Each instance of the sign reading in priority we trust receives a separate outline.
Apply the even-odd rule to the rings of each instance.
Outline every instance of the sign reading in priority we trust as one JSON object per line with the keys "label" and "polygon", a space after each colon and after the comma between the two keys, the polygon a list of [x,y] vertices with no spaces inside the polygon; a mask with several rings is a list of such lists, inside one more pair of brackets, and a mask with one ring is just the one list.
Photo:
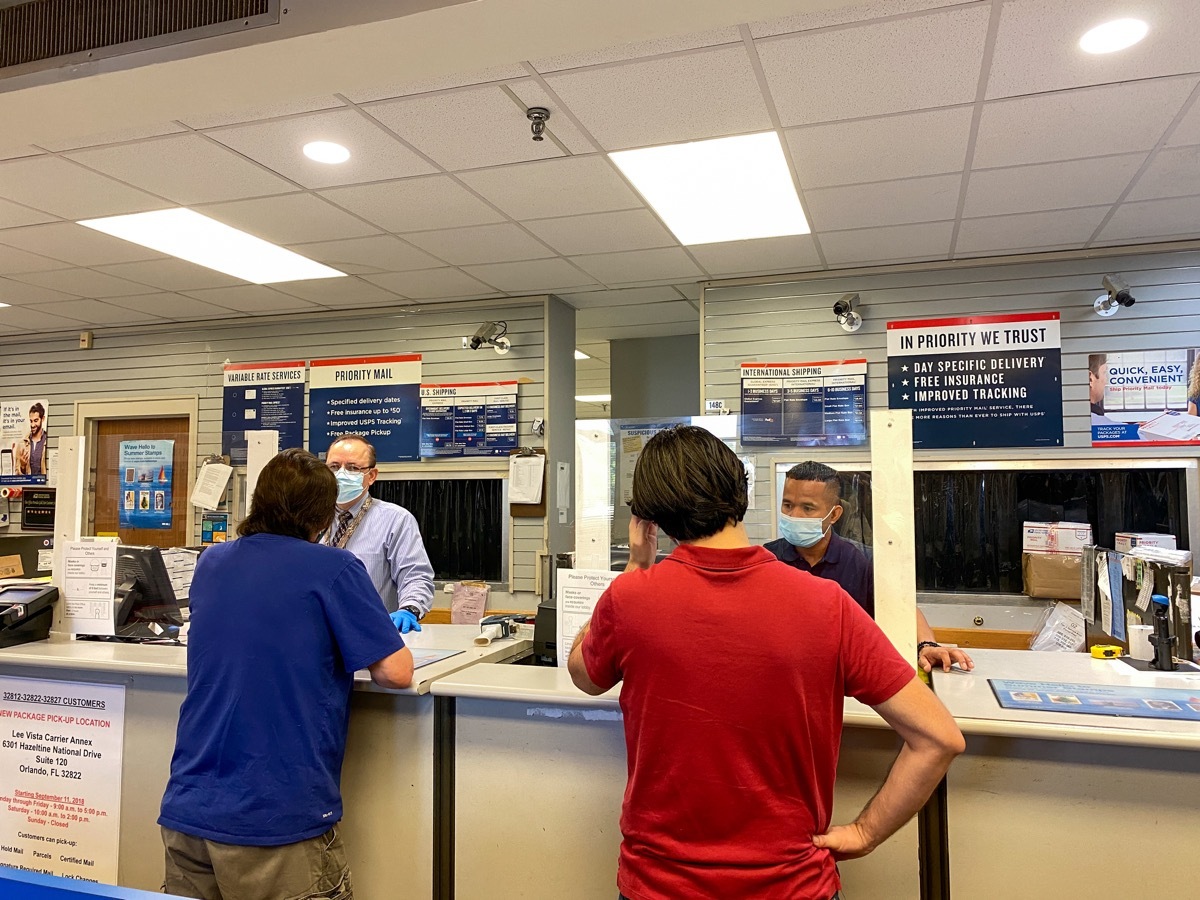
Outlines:
{"label": "sign reading in priority we trust", "polygon": [[246,432],[262,430],[278,430],[280,449],[303,447],[303,428],[305,363],[301,361],[225,364],[223,372],[224,376],[222,453],[228,455],[232,465],[247,465]]}
{"label": "sign reading in priority we trust", "polygon": [[838,446],[860,445],[866,442],[866,358],[838,361],[771,363],[753,362],[741,364],[741,443],[747,445]]}
{"label": "sign reading in priority we trust", "polygon": [[309,426],[309,451],[322,454],[336,437],[344,433],[361,434],[375,447],[378,462],[413,461],[419,459],[421,354],[310,361]]}
{"label": "sign reading in priority we trust", "polygon": [[517,405],[518,381],[448,384],[426,384],[421,386],[420,455],[426,458],[468,457],[506,455],[517,448]]}
{"label": "sign reading in priority we trust", "polygon": [[889,408],[913,410],[913,444],[916,449],[951,448],[1050,447],[1063,445],[1060,330],[1058,312],[966,317],[887,323]]}

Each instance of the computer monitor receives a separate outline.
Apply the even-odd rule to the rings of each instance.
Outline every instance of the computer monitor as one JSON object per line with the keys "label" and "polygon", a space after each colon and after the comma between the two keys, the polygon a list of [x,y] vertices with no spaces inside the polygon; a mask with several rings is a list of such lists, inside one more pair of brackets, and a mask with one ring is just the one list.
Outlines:
{"label": "computer monitor", "polygon": [[117,628],[138,623],[153,623],[178,626],[183,624],[183,617],[162,556],[161,548],[153,546],[118,546],[116,566],[116,598],[119,602],[114,623]]}

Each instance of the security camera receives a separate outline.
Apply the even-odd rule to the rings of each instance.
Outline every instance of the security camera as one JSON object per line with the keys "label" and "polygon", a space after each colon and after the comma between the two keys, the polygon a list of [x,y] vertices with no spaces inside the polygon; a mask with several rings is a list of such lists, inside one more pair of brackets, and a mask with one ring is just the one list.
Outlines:
{"label": "security camera", "polygon": [[476,350],[485,345],[493,346],[497,353],[503,355],[511,349],[511,340],[506,337],[507,331],[507,322],[486,322],[478,328],[473,337],[469,339],[464,338],[464,346],[472,350]]}
{"label": "security camera", "polygon": [[833,306],[833,313],[838,324],[847,332],[854,332],[861,328],[863,320],[861,315],[854,311],[855,304],[859,302],[860,296],[856,293],[849,293],[842,296]]}
{"label": "security camera", "polygon": [[1135,304],[1136,300],[1130,292],[1128,284],[1118,276],[1112,275],[1105,275],[1101,281],[1106,293],[1096,298],[1093,305],[1096,313],[1103,317],[1109,317],[1116,314],[1120,307],[1130,307]]}

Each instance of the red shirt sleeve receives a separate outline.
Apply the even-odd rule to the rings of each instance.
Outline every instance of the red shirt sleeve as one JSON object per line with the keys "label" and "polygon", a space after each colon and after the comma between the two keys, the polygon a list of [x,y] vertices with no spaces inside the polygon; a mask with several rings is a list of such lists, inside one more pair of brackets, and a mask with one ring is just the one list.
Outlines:
{"label": "red shirt sleeve", "polygon": [[611,585],[599,599],[591,617],[589,629],[580,648],[589,679],[597,686],[607,691],[623,679],[618,659],[615,611]]}
{"label": "red shirt sleeve", "polygon": [[914,667],[904,660],[891,642],[868,614],[843,591],[842,609],[841,657],[843,661],[845,682],[845,694],[869,706],[875,706],[891,698],[910,682],[915,673]]}

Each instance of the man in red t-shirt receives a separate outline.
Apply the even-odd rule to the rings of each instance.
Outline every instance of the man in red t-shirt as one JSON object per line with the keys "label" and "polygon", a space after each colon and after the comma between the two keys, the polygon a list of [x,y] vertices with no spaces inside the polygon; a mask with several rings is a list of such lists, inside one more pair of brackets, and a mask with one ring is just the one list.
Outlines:
{"label": "man in red t-shirt", "polygon": [[[577,687],[596,695],[621,682],[629,774],[622,815],[618,887],[629,900],[728,898],[828,900],[840,889],[836,861],[866,855],[915,815],[965,744],[951,716],[867,615],[837,584],[781,564],[768,550],[750,544],[742,522],[748,503],[743,464],[729,448],[703,428],[683,426],[662,431],[646,444],[633,477],[630,567],[606,591],[572,649],[568,668]],[[905,743],[881,790],[851,825],[830,826],[845,695],[871,706],[898,732]],[[668,559],[651,566],[658,528],[680,543]]]}

